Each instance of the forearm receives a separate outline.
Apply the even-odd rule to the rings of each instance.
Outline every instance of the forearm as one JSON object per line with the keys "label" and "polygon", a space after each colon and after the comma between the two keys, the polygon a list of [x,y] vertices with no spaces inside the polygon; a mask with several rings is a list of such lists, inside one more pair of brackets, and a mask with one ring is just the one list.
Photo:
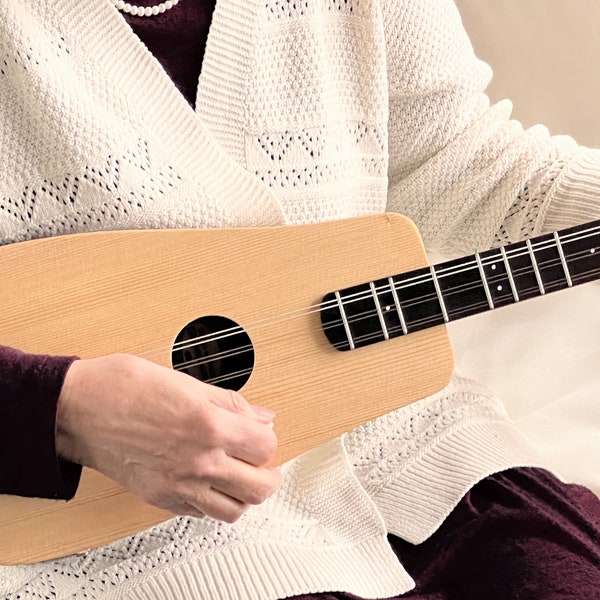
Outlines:
{"label": "forearm", "polygon": [[80,466],[60,459],[56,454],[55,441],[56,415],[58,400],[66,372],[73,361],[74,357],[56,357],[28,354],[0,345],[0,493],[67,499],[73,496],[78,484],[81,470]]}
{"label": "forearm", "polygon": [[543,224],[544,231],[553,231],[583,222],[600,219],[600,150],[580,147],[561,171],[551,189],[548,207]]}
{"label": "forearm", "polygon": [[[406,11],[400,16],[393,2],[386,3],[388,38],[387,46],[390,99],[390,153],[388,209],[405,213],[417,223],[427,246],[452,254],[476,251],[600,217],[600,152],[582,148],[566,136],[551,136],[542,125],[527,130],[510,118],[511,106],[508,101],[490,107],[485,91],[491,77],[491,69],[476,58],[452,0],[437,0],[427,5],[427,11]],[[408,43],[405,29],[410,29],[412,42]]]}

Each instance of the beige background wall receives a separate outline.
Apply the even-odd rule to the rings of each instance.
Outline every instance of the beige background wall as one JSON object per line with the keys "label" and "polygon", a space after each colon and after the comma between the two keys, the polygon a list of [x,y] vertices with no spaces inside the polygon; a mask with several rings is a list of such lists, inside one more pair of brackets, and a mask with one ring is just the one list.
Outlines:
{"label": "beige background wall", "polygon": [[489,93],[492,100],[510,98],[515,106],[513,115],[527,125],[542,123],[548,126],[552,133],[573,135],[581,144],[600,147],[600,0],[456,0],[477,54],[492,66],[495,74]]}

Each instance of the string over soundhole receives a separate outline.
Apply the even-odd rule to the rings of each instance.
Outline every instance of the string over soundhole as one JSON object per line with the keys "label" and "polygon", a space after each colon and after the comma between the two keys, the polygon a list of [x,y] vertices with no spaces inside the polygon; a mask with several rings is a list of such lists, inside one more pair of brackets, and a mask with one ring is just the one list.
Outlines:
{"label": "string over soundhole", "polygon": [[252,375],[255,359],[253,345],[246,331],[232,320],[221,316],[205,316],[192,321],[183,328],[175,340],[172,351],[172,367],[207,383],[228,389],[239,391]]}

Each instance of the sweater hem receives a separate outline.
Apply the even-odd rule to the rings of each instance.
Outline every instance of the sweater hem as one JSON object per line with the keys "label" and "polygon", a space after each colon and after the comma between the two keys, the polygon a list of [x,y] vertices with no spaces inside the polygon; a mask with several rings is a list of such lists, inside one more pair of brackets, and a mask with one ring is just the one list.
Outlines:
{"label": "sweater hem", "polygon": [[436,440],[435,444],[426,449],[420,457],[401,471],[390,484],[375,494],[373,498],[383,517],[389,532],[413,544],[419,544],[431,537],[468,491],[477,483],[489,475],[514,467],[547,467],[523,434],[507,421],[486,421],[466,425],[450,431]]}
{"label": "sweater hem", "polygon": [[414,581],[406,572],[394,554],[385,537],[364,541],[352,546],[326,550],[288,545],[238,546],[227,552],[212,554],[158,573],[137,586],[126,596],[127,600],[177,600],[181,598],[210,598],[214,600],[273,600],[303,594],[342,590],[368,599],[386,598],[406,592],[414,588]]}

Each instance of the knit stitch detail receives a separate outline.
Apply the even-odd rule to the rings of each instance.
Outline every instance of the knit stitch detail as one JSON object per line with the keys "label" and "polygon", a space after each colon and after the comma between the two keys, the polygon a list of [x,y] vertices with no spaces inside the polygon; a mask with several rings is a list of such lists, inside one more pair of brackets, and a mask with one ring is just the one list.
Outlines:
{"label": "knit stitch detail", "polygon": [[[128,597],[161,600],[183,598],[177,593],[202,592],[199,597],[220,600],[273,600],[290,595],[330,589],[344,589],[361,596],[387,597],[409,591],[415,584],[396,558],[387,541],[384,523],[365,491],[357,485],[338,438],[283,466],[284,486],[264,504],[252,508],[236,523],[230,525],[210,519],[179,518],[103,548],[50,563],[21,588],[7,595],[7,600],[13,600],[19,595],[32,597],[51,586],[58,598],[90,598],[104,600]],[[0,587],[18,582],[18,570],[0,568]],[[26,572],[31,575],[31,567],[22,567]]]}
{"label": "knit stitch detail", "polygon": [[[581,153],[570,139],[552,138],[543,127],[525,131],[510,119],[510,103],[490,107],[484,89],[492,72],[475,57],[453,2],[416,0],[219,0],[214,16],[199,83],[197,111],[192,109],[108,0],[24,0],[0,3],[0,242],[93,229],[252,226],[312,222],[392,209],[412,216],[430,248],[469,252],[540,230],[542,222],[555,223],[570,194],[576,198],[570,218],[580,218],[592,206],[600,155]],[[431,401],[425,400],[344,437],[355,471],[342,459],[345,450],[334,443],[285,466],[285,484],[277,494],[232,526],[182,517],[89,553],[31,566],[0,569],[0,593],[6,597],[53,598],[164,598],[163,591],[180,598],[201,589],[208,597],[232,599],[237,592],[262,599],[325,588],[349,590],[364,596],[388,596],[409,588],[410,578],[393,558],[384,538],[388,528],[414,540],[426,538],[472,482],[495,470],[533,460],[519,432],[506,422],[496,401],[480,390],[458,393],[451,388]],[[232,556],[247,570],[236,577]]]}
{"label": "knit stitch detail", "polygon": [[0,89],[0,145],[3,155],[3,173],[0,179],[0,240],[4,243],[45,236],[102,229],[249,226],[284,224],[283,214],[269,189],[233,161],[213,138],[157,62],[109,2],[96,2],[90,8],[71,0],[59,0],[55,3],[27,2],[0,6],[0,64],[4,64]]}
{"label": "knit stitch detail", "polygon": [[589,221],[600,219],[600,204],[598,200],[598,188],[600,184],[600,150],[580,148],[574,157],[568,162],[563,170],[555,178],[551,202],[546,213],[544,227],[546,231],[553,231]]}
{"label": "knit stitch detail", "polygon": [[454,376],[449,386],[440,393],[378,418],[344,435],[344,446],[357,478],[380,510],[388,531],[413,543],[420,543],[432,535],[468,490],[484,477],[515,465],[523,466],[538,465],[541,460],[524,437],[507,420],[501,403],[486,390],[471,381]]}

